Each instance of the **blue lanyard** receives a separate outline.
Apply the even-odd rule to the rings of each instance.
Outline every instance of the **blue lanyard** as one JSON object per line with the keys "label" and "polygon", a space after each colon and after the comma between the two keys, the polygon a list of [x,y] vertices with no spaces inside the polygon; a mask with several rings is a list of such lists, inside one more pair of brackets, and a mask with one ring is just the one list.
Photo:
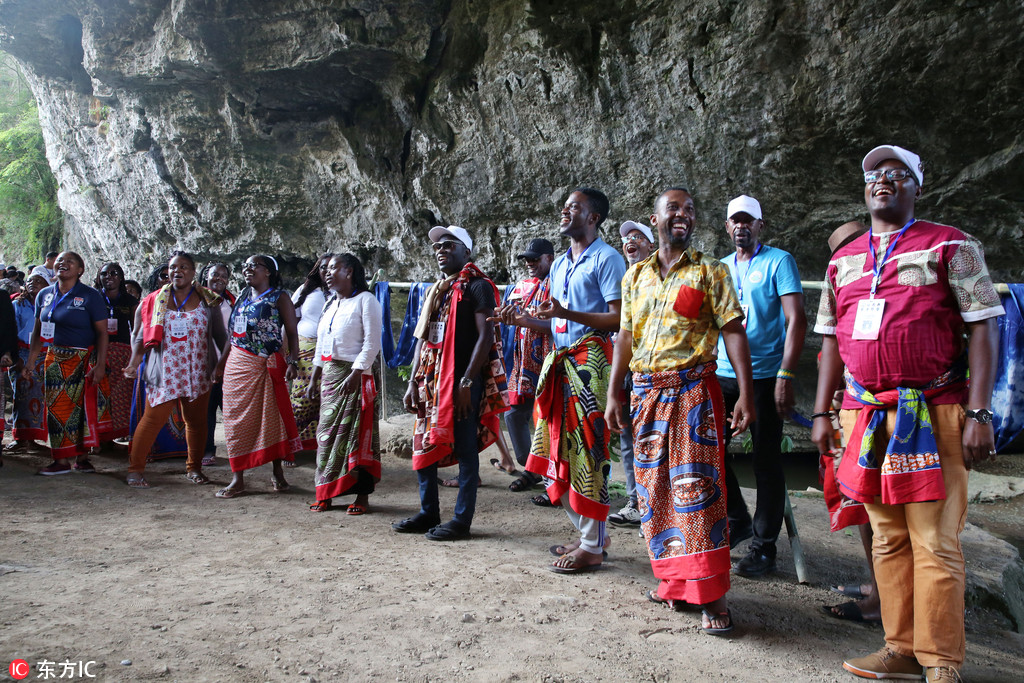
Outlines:
{"label": "blue lanyard", "polygon": [[112,303],[105,293],[103,295],[107,303],[109,311],[109,318],[115,318],[114,308]]}
{"label": "blue lanyard", "polygon": [[892,241],[887,249],[882,261],[878,261],[876,248],[873,241],[873,234],[869,227],[869,248],[872,258],[872,263],[873,275],[870,290],[871,297],[873,299],[879,282],[882,270],[889,259],[899,240],[909,227],[915,222],[916,218],[911,218],[902,228]]}
{"label": "blue lanyard", "polygon": [[252,296],[252,289],[247,298],[246,304],[253,303],[257,303],[265,296],[269,294],[273,291],[275,291],[274,288],[269,288],[254,299]]}
{"label": "blue lanyard", "polygon": [[66,293],[58,299],[56,299],[56,294],[60,291],[55,286],[54,295],[55,300],[51,305],[47,317],[47,322],[52,322],[52,316],[56,308],[66,297],[72,293],[77,285],[77,284]]}
{"label": "blue lanyard", "polygon": [[568,303],[567,299],[568,295],[570,278],[576,269],[585,259],[591,246],[596,243],[596,239],[587,246],[583,253],[574,261],[571,257],[572,252],[571,247],[567,252],[567,260],[569,260],[571,265],[567,268],[563,286],[563,301],[561,302],[565,307]]}
{"label": "blue lanyard", "polygon": [[171,292],[177,312],[181,312],[181,310],[190,298],[194,292],[196,288],[192,287],[189,294],[183,302],[179,306],[173,290],[173,288]]}
{"label": "blue lanyard", "polygon": [[736,268],[738,276],[738,283],[737,287],[740,301],[742,302],[744,297],[744,284],[745,280],[753,261],[762,249],[763,245],[759,243],[754,253],[748,261],[748,265],[741,275],[739,275],[739,265],[740,261],[737,257],[736,262]]}

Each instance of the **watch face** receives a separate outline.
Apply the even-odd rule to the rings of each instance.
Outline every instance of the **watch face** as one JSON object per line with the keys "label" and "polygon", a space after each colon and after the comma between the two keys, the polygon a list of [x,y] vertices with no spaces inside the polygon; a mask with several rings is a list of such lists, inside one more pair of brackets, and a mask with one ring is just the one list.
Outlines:
{"label": "watch face", "polygon": [[992,422],[993,414],[990,410],[984,409],[978,409],[980,410],[971,411],[969,416],[981,424],[988,424]]}

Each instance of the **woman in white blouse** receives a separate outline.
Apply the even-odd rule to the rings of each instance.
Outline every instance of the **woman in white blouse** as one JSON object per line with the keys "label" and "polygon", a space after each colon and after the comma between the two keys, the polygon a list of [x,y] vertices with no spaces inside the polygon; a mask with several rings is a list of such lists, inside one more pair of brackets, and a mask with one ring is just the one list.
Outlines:
{"label": "woman in white blouse", "polygon": [[[329,253],[321,256],[307,276],[305,281],[292,296],[298,321],[297,330],[299,342],[297,376],[291,385],[290,398],[303,450],[316,450],[316,428],[319,411],[320,397],[316,385],[310,383],[313,369],[313,360],[316,343],[318,325],[326,300],[326,291],[325,276],[328,263],[333,255]],[[311,386],[315,388],[313,392],[307,391]],[[293,461],[289,466],[295,466]]]}
{"label": "woman in white blouse", "polygon": [[354,493],[357,499],[346,509],[349,515],[361,515],[368,511],[368,497],[379,480],[381,471],[378,425],[380,401],[371,370],[372,364],[381,349],[382,308],[368,289],[363,265],[351,253],[332,256],[327,266],[325,280],[331,296],[319,321],[313,374],[306,394],[311,397],[319,387],[320,405],[318,425],[316,429],[317,461],[315,480],[317,502],[310,506],[311,511],[320,512],[331,509],[333,497]]}

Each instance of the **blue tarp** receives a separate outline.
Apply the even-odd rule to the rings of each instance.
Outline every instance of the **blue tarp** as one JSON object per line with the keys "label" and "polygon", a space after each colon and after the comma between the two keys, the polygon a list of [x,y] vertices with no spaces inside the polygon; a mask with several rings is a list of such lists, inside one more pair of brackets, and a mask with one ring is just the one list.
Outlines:
{"label": "blue tarp", "polygon": [[[384,358],[388,367],[393,368],[411,363],[416,344],[414,333],[426,291],[432,283],[414,283],[410,288],[406,313],[397,343],[392,342],[392,352],[389,356],[385,349]],[[385,313],[385,321],[390,321],[389,312],[391,306],[388,293],[388,307]],[[384,337],[386,338],[391,336],[390,324],[389,322]],[[386,289],[388,282],[378,283],[378,288],[383,284]],[[381,297],[378,289],[378,301]]]}
{"label": "blue tarp", "polygon": [[998,319],[999,333],[999,350],[996,377],[992,398],[993,421],[996,448],[999,452],[1015,440],[1024,428],[1024,334],[1024,284],[1007,284],[1011,292],[1001,298],[1006,314]]}

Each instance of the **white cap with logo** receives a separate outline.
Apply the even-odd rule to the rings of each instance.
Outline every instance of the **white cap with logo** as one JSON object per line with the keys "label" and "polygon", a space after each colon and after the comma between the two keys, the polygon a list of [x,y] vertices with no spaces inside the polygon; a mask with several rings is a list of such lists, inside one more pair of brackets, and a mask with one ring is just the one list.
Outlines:
{"label": "white cap with logo", "polygon": [[914,176],[919,186],[923,186],[923,170],[920,157],[916,154],[905,149],[894,145],[882,145],[871,150],[864,158],[862,164],[862,171],[866,172],[873,170],[882,162],[888,159],[895,159],[903,163]]}
{"label": "white cap with logo", "polygon": [[430,240],[435,243],[441,241],[445,237],[452,237],[465,245],[468,250],[472,251],[473,245],[473,241],[469,234],[464,228],[457,226],[435,226],[429,231],[428,235]]}
{"label": "white cap with logo", "polygon": [[739,213],[745,213],[758,220],[762,219],[762,213],[760,203],[755,199],[746,195],[740,195],[729,202],[727,210],[727,218],[731,218]]}
{"label": "white cap with logo", "polygon": [[620,229],[620,236],[625,237],[632,231],[636,230],[642,233],[653,246],[655,242],[652,230],[644,224],[628,220],[621,224]]}

